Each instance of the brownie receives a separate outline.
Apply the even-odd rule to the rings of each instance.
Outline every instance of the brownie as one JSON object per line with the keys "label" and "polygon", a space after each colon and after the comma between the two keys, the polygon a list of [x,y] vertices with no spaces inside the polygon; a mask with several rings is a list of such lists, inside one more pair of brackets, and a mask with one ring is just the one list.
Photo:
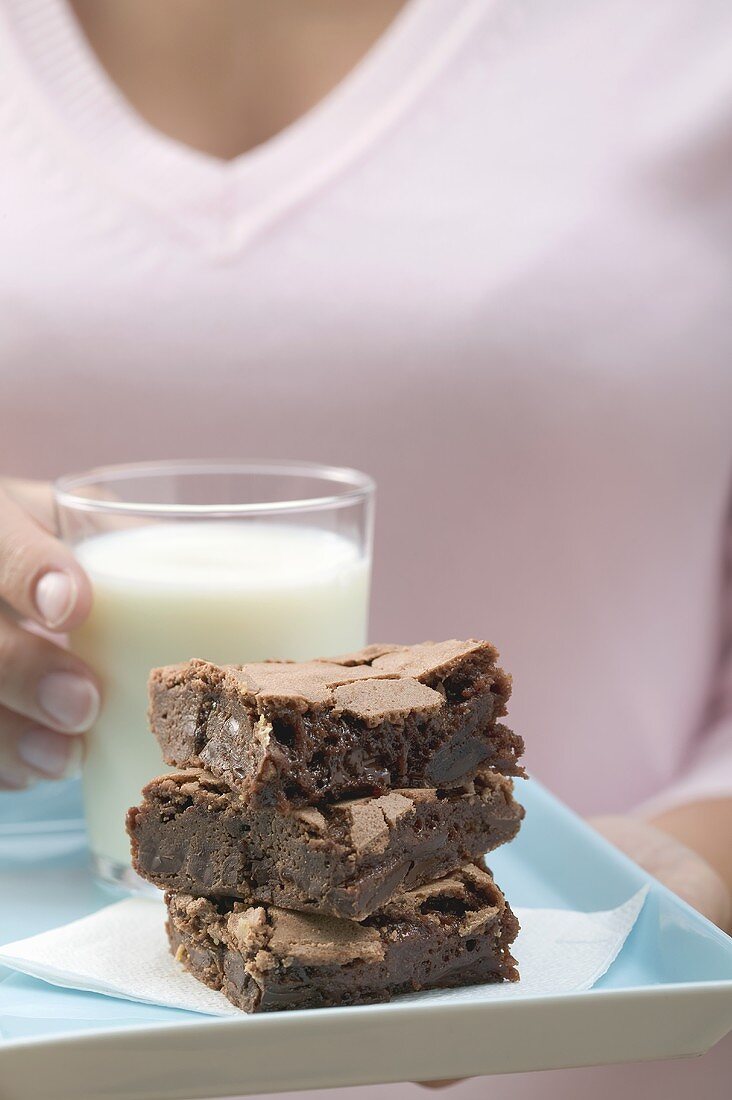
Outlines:
{"label": "brownie", "polygon": [[449,790],[420,789],[392,790],[383,795],[279,813],[271,807],[251,807],[222,781],[203,771],[192,769],[159,776],[144,787],[142,804],[128,811],[127,826],[132,843],[133,865],[139,874],[163,889],[210,897],[230,897],[361,920],[386,903],[393,895],[439,877],[515,837],[525,811],[514,799],[511,780],[485,769],[472,782]]}
{"label": "brownie", "polygon": [[277,661],[222,667],[197,659],[151,671],[149,686],[149,719],[167,763],[178,767],[201,766],[243,792],[251,805],[276,805],[281,809],[404,788],[446,788],[459,786],[483,764],[510,776],[524,774],[517,761],[523,750],[523,740],[496,720],[505,713],[511,679],[497,664],[497,651],[487,642],[471,640],[404,646],[372,646],[353,655],[298,663]]}
{"label": "brownie", "polygon": [[519,931],[518,921],[488,872],[469,863],[448,877],[400,895],[361,923],[332,917],[292,911],[273,906],[250,906],[238,901],[218,901],[181,894],[167,895],[169,944],[176,959],[204,984],[222,991],[233,1004],[248,1012],[258,1012],[357,1004],[389,1000],[392,995],[426,989],[519,980],[510,948]]}

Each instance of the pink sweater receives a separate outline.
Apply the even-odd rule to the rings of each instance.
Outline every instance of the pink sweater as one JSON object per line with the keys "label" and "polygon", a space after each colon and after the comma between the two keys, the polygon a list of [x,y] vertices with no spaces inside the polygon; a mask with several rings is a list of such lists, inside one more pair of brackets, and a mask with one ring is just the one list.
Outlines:
{"label": "pink sweater", "polygon": [[[314,110],[269,143],[226,164],[165,139],[137,118],[100,69],[61,0],[0,0],[0,469],[6,474],[43,477],[93,464],[161,456],[279,456],[355,465],[375,475],[379,490],[372,638],[401,640],[476,635],[494,639],[515,679],[511,721],[526,736],[529,769],[580,812],[649,811],[691,800],[732,795],[731,599],[726,556],[732,449],[732,5],[712,0],[553,0],[415,0],[352,75]],[[483,1086],[490,1097],[553,1096],[534,1076]],[[582,1074],[551,1076],[565,1100],[585,1095]],[[618,1088],[618,1070],[592,1076],[594,1100]],[[685,1077],[661,1071],[666,1098]]]}

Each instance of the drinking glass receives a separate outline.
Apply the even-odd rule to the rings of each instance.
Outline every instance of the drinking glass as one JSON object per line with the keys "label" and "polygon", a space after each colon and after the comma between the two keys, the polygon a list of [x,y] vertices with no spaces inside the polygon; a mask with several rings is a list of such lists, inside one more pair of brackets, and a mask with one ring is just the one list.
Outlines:
{"label": "drinking glass", "polygon": [[354,470],[295,462],[253,461],[170,461],[106,467],[60,478],[54,488],[59,530],[92,580],[93,604],[88,620],[70,635],[71,648],[97,672],[102,685],[102,709],[88,740],[83,770],[84,803],[91,850],[97,876],[111,884],[136,886],[124,824],[126,809],[139,801],[142,785],[165,769],[156,740],[148,728],[146,684],[150,668],[198,657],[220,664],[255,661],[273,657],[299,660],[358,649],[366,643],[375,485],[367,475]]}

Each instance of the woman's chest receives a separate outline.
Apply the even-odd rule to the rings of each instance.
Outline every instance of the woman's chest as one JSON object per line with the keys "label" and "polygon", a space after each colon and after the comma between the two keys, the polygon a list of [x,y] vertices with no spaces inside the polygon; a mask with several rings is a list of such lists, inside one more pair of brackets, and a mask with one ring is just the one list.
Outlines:
{"label": "woman's chest", "polygon": [[[226,179],[204,194],[139,194],[130,178],[102,187],[99,166],[74,173],[43,148],[20,169],[9,150],[0,183],[3,247],[0,256],[0,355],[3,389],[2,469],[25,476],[51,477],[61,470],[144,457],[220,455],[292,457],[354,465],[374,474],[379,487],[372,636],[408,640],[449,635],[495,637],[518,683],[512,718],[534,746],[531,764],[568,796],[574,788],[556,756],[558,744],[577,761],[623,781],[625,805],[666,779],[703,705],[716,645],[721,547],[729,486],[732,391],[728,250],[719,229],[721,205],[702,201],[663,149],[641,157],[621,135],[622,103],[581,105],[581,89],[565,81],[563,98],[509,95],[512,126],[500,124],[501,97],[486,98],[483,69],[427,96],[412,117],[328,178],[270,206],[254,203]],[[633,733],[643,759],[632,777],[614,747],[617,726]]]}

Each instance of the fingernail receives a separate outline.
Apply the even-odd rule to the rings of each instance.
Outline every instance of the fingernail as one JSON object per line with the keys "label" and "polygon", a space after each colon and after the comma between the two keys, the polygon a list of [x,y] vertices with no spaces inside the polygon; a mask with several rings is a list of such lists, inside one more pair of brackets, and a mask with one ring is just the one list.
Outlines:
{"label": "fingernail", "polygon": [[35,591],[35,602],[37,610],[48,627],[58,627],[69,615],[77,598],[77,588],[75,579],[70,574],[59,571],[49,571],[42,576],[37,583]]}
{"label": "fingernail", "polygon": [[49,673],[41,679],[37,691],[37,699],[44,712],[56,723],[70,732],[80,732],[88,728],[98,713],[100,700],[98,691],[93,683],[88,679],[73,673],[59,671]]}
{"label": "fingernail", "polygon": [[29,730],[19,738],[17,748],[18,754],[25,764],[49,777],[60,779],[75,776],[80,769],[83,751],[81,740],[45,730]]}

